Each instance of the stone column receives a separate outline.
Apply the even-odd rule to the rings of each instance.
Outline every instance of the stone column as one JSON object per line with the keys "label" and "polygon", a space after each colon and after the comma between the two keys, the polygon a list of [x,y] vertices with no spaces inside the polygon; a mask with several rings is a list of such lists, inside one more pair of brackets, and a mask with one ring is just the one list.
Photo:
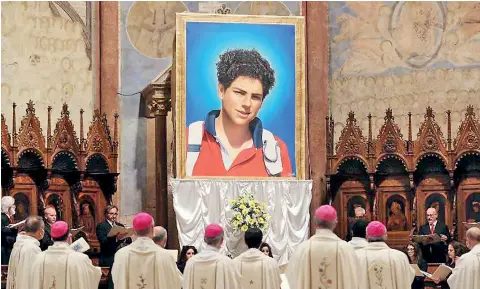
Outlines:
{"label": "stone column", "polygon": [[167,115],[171,108],[170,95],[170,76],[165,81],[159,82],[153,82],[142,91],[142,101],[145,117],[150,118],[155,118],[155,199],[155,223],[164,227],[168,230],[168,204],[167,171]]}

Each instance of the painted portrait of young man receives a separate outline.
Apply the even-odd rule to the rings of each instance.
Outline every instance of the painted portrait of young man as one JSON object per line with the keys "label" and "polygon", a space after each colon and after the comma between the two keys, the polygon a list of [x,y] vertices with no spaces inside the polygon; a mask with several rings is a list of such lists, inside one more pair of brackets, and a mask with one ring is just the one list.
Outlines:
{"label": "painted portrait of young man", "polygon": [[268,61],[261,56],[259,52],[255,50],[236,49],[227,51],[221,55],[217,63],[218,95],[221,100],[221,106],[219,110],[210,110],[206,116],[205,120],[192,123],[187,130],[187,175],[196,176],[257,176],[261,177],[276,176],[289,177],[293,174],[286,144],[280,139],[262,126],[262,122],[257,116],[265,98],[275,83],[275,72],[271,67]]}
{"label": "painted portrait of young man", "polygon": [[187,22],[185,28],[185,41],[180,47],[179,57],[181,62],[179,72],[184,76],[185,90],[179,90],[179,111],[186,113],[177,119],[185,129],[184,134],[180,136],[182,147],[185,151],[180,162],[184,169],[185,177],[239,177],[268,178],[272,177],[293,178],[297,176],[297,151],[301,143],[298,139],[299,115],[303,112],[298,110],[299,93],[297,83],[297,38],[295,25],[264,24],[203,22]]}

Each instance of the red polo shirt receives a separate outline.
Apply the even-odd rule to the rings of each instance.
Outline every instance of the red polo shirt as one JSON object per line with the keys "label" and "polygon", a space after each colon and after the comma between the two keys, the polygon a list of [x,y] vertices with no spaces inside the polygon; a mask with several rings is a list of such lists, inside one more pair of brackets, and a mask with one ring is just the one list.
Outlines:
{"label": "red polo shirt", "polygon": [[[194,166],[192,176],[229,176],[252,177],[269,177],[264,163],[263,144],[261,137],[262,126],[260,120],[256,118],[256,125],[250,126],[253,138],[254,146],[241,151],[233,161],[229,169],[225,169],[224,161],[222,156],[221,147],[215,136],[214,119],[218,115],[218,111],[213,111],[208,115],[203,127],[203,135],[198,158]],[[279,145],[283,169],[279,177],[292,177],[292,169],[286,144],[278,137],[274,136]],[[187,140],[187,150],[188,148],[188,138]],[[188,137],[188,128],[186,136]]]}

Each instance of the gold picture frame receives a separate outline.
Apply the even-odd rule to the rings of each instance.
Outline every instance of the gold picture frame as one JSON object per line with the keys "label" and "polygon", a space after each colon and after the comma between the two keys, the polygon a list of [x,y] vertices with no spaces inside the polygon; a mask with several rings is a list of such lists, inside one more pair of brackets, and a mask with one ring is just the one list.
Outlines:
{"label": "gold picture frame", "polygon": [[[214,178],[225,179],[294,179],[301,180],[305,179],[306,163],[305,159],[306,135],[306,100],[305,96],[306,92],[305,69],[305,22],[304,17],[296,16],[272,16],[238,15],[201,14],[193,13],[177,13],[176,20],[176,54],[174,59],[175,71],[175,116],[176,128],[175,132],[176,164],[176,177],[182,179],[209,179]],[[292,177],[226,176],[187,176],[186,170],[187,150],[187,118],[186,114],[187,94],[187,23],[241,24],[247,24],[274,25],[285,25],[293,27],[294,34],[293,39],[295,52],[294,71],[294,83],[295,93],[294,104],[295,108],[294,121],[295,133],[294,142],[294,156],[292,168]],[[222,39],[212,39],[212,41],[222,41]]]}

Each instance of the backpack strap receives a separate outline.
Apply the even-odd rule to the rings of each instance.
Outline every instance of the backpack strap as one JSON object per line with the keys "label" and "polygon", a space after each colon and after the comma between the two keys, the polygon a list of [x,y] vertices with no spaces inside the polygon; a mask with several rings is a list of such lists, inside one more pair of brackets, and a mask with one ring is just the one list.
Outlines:
{"label": "backpack strap", "polygon": [[[262,130],[263,150],[265,167],[269,176],[279,176],[283,169],[280,148],[278,142],[270,131],[264,129]],[[198,121],[190,124],[188,127],[188,141],[186,163],[186,176],[192,176],[193,170],[196,162],[199,156],[203,135],[203,121]]]}
{"label": "backpack strap", "polygon": [[191,123],[188,127],[188,142],[186,162],[186,176],[192,176],[193,170],[196,162],[199,156],[203,135],[203,121],[196,121],[198,122]]}
{"label": "backpack strap", "polygon": [[281,156],[280,147],[278,141],[274,137],[274,135],[269,131],[264,128],[262,134],[263,146],[264,162],[269,176],[279,176],[283,169]]}

